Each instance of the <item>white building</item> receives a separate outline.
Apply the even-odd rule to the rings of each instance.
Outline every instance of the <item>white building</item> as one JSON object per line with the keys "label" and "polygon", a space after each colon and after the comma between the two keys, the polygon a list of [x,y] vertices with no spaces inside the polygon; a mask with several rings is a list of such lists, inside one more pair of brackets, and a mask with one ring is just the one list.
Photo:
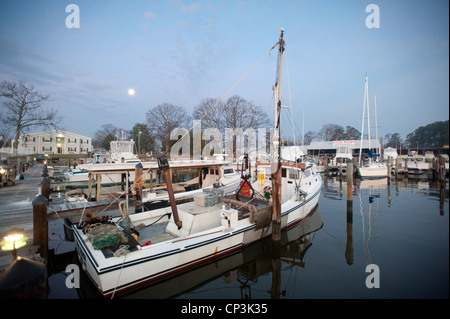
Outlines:
{"label": "white building", "polygon": [[[18,155],[45,154],[86,154],[92,151],[92,138],[66,131],[62,130],[51,130],[51,131],[23,134],[19,140]],[[13,147],[3,148],[1,151],[6,154],[13,154]]]}
{"label": "white building", "polygon": [[[340,155],[340,157],[352,157],[349,155],[353,153],[358,153],[361,145],[361,140],[341,140],[339,141],[329,141],[311,142],[307,149],[309,154],[321,154],[336,155]],[[362,145],[363,153],[367,153],[370,145],[370,149],[380,149],[381,144],[379,139],[371,139],[370,140],[364,139]]]}

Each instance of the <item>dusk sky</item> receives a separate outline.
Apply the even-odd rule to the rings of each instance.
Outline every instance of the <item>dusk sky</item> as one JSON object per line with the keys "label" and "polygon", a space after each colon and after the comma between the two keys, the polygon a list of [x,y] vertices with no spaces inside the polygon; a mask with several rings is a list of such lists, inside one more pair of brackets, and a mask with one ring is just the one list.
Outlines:
{"label": "dusk sky", "polygon": [[[283,85],[283,103],[289,105],[289,90],[299,138],[302,131],[302,111],[305,117],[304,131],[319,131],[327,122],[361,129],[364,94],[364,73],[368,74],[372,125],[374,95],[377,102],[379,137],[389,133],[399,133],[403,139],[420,126],[449,119],[449,0],[420,1],[380,0],[331,1],[317,0],[240,1],[124,0],[93,1],[73,0],[33,1],[1,0],[0,5],[0,80],[27,81],[52,98],[46,105],[56,109],[63,118],[63,129],[92,138],[101,125],[109,123],[129,131],[135,123],[145,122],[145,111],[165,102],[184,107],[189,114],[203,98],[222,96],[267,53],[278,40],[280,28],[284,28],[286,44]],[[272,88],[275,78],[277,53],[274,49],[226,98],[236,94],[259,105],[273,118],[273,99]],[[80,12],[80,28],[67,28],[66,5],[77,4]],[[379,8],[380,28],[368,28],[366,6],[376,4]],[[291,130],[289,111],[283,110],[284,132]],[[130,87],[136,91],[134,95],[127,94]]]}

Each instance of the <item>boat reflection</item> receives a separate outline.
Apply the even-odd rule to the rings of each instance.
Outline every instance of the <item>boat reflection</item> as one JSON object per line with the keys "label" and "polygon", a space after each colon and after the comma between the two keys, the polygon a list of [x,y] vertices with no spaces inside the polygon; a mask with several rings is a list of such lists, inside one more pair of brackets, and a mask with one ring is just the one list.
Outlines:
{"label": "boat reflection", "polygon": [[[270,295],[274,298],[279,297],[281,284],[281,266],[305,268],[304,258],[307,250],[311,247],[315,232],[323,227],[323,222],[319,211],[317,208],[312,214],[291,228],[284,230],[278,248],[270,238],[255,243],[234,254],[199,267],[174,277],[146,287],[120,298],[147,299],[158,299],[175,298],[179,296],[190,298],[209,298],[206,292],[193,293],[202,287],[218,279],[230,286],[224,289],[228,291],[219,298],[252,298],[251,283],[257,282],[259,277],[272,273],[272,286]],[[78,293],[80,298],[93,298],[100,297],[90,280],[82,278]]]}

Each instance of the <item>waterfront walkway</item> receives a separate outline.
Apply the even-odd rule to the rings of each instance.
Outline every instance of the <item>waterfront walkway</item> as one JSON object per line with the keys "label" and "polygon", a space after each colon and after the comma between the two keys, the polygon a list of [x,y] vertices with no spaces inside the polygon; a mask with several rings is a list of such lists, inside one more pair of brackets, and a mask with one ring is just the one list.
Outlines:
{"label": "waterfront walkway", "polygon": [[[28,237],[27,246],[18,250],[18,255],[29,258],[34,254],[33,250],[37,248],[31,245],[33,241],[33,209],[32,202],[36,197],[39,191],[43,166],[41,163],[32,167],[27,172],[23,173],[24,179],[15,181],[15,185],[0,188],[0,237],[0,241],[3,240],[3,234],[14,229],[21,229],[26,237]],[[12,256],[10,251],[5,252],[0,250],[0,274],[12,263]]]}

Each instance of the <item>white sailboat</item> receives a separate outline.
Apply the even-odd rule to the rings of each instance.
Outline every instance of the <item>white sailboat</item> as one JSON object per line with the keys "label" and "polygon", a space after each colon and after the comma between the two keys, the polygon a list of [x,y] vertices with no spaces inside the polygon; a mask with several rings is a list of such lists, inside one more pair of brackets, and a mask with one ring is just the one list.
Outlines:
{"label": "white sailboat", "polygon": [[[360,148],[359,157],[359,164],[357,168],[358,174],[363,178],[382,178],[387,176],[387,169],[386,164],[377,160],[374,161],[373,158],[377,156],[379,157],[380,152],[375,156],[372,155],[371,147],[370,142],[371,142],[370,125],[370,113],[369,104],[368,81],[367,73],[365,76],[365,86],[364,101],[363,112],[362,127]],[[363,163],[362,158],[363,140],[364,132],[364,126],[365,122],[364,119],[366,107],[367,105],[368,131],[368,139],[369,159],[367,163]],[[375,109],[376,107],[376,98],[375,100]],[[376,133],[377,131],[377,122],[376,124]],[[378,140],[377,136],[376,138],[377,142]]]}
{"label": "white sailboat", "polygon": [[[302,163],[280,163],[277,152],[279,165],[281,192],[279,221],[272,216],[274,203],[273,197],[277,196],[272,188],[275,177],[269,165],[261,165],[258,179],[252,183],[251,167],[242,172],[242,181],[236,193],[231,196],[223,196],[220,192],[194,197],[194,201],[174,206],[173,194],[168,189],[171,196],[171,207],[123,216],[122,220],[116,219],[96,227],[86,223],[85,227],[73,226],[78,256],[83,268],[102,294],[107,297],[118,295],[180,272],[239,250],[249,244],[271,235],[273,229],[288,228],[296,224],[312,213],[317,207],[322,185],[321,175],[313,172],[311,168]],[[279,46],[279,62],[281,62],[284,49],[283,28],[279,40],[273,48]],[[170,168],[165,158],[159,158],[159,168],[166,173]],[[281,96],[278,92],[275,96],[275,111],[280,112]],[[273,90],[280,92],[281,81],[278,80]],[[279,117],[275,117],[275,127],[279,128]],[[279,63],[278,79],[281,79],[281,63]],[[116,245],[109,245],[114,238],[118,238]],[[172,185],[168,179],[167,184]]]}

